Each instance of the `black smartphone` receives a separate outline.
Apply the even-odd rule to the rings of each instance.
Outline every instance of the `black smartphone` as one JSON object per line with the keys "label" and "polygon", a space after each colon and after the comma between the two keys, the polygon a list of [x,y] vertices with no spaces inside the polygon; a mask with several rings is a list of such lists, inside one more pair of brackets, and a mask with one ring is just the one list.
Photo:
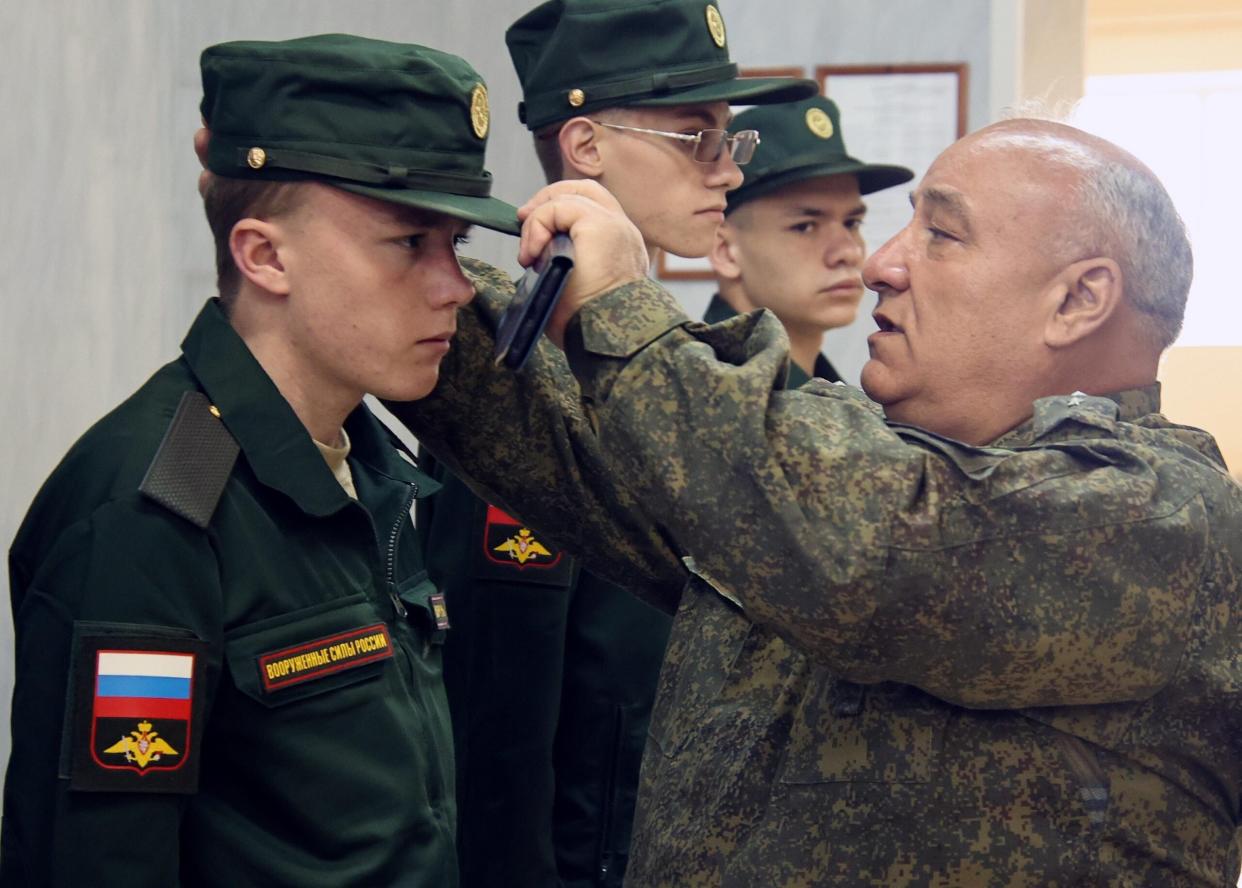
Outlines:
{"label": "black smartphone", "polygon": [[563,290],[574,263],[573,245],[568,235],[557,233],[539,258],[526,271],[517,283],[514,298],[501,317],[496,338],[495,363],[517,371],[522,369],[538,341]]}

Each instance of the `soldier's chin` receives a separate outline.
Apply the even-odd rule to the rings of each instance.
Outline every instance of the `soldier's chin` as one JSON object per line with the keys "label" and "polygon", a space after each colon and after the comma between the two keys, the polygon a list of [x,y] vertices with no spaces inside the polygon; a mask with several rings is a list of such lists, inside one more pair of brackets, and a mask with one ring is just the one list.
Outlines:
{"label": "soldier's chin", "polygon": [[383,390],[374,392],[375,396],[383,400],[398,402],[417,401],[430,395],[437,385],[439,376],[438,372],[419,376],[388,387]]}
{"label": "soldier's chin", "polygon": [[667,239],[668,242],[659,244],[660,249],[672,255],[687,259],[703,259],[708,255],[713,245],[715,236],[715,225],[704,234],[690,231],[679,232],[678,236]]}

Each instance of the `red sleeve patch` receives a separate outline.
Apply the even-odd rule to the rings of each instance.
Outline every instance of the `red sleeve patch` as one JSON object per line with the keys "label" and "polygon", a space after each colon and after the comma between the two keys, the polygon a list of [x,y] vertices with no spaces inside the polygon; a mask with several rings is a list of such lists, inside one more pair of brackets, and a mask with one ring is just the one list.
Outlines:
{"label": "red sleeve patch", "polygon": [[266,694],[311,680],[393,657],[392,640],[384,623],[376,623],[263,654],[257,658],[261,684]]}

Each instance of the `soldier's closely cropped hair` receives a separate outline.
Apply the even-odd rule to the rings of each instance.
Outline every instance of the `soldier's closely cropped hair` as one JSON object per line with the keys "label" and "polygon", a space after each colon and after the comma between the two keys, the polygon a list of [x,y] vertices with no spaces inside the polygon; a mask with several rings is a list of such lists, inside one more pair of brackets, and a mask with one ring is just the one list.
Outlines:
{"label": "soldier's closely cropped hair", "polygon": [[302,189],[295,183],[237,179],[214,175],[204,194],[204,210],[215,241],[217,289],[221,304],[227,314],[231,309],[241,283],[240,273],[233,260],[229,244],[231,232],[238,221],[245,218],[271,219],[289,212],[296,207]]}

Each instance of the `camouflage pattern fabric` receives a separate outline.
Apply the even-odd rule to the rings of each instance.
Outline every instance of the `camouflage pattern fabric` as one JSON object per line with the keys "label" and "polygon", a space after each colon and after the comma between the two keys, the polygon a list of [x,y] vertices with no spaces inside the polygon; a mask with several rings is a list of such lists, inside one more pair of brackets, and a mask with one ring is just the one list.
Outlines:
{"label": "camouflage pattern fabric", "polygon": [[[508,282],[480,268],[479,297],[462,316],[462,340],[438,392],[408,419],[439,448],[453,449],[456,427],[523,430],[531,445],[521,457],[548,478],[547,498],[507,504],[585,555],[593,567],[678,608],[645,754],[628,886],[905,886],[1234,885],[1238,877],[1242,639],[1236,615],[1242,571],[1242,489],[1227,476],[1211,436],[1160,417],[1157,386],[1104,398],[1077,394],[1036,401],[1028,421],[988,447],[973,447],[889,423],[858,390],[819,382],[785,393],[786,339],[776,317],[760,312],[713,326],[688,322],[672,298],[651,281],[627,285],[589,304],[567,330],[567,354],[581,389],[576,391],[557,352],[542,349],[533,372],[518,379],[490,368],[489,326],[506,297]],[[504,477],[513,455],[476,447],[453,458],[500,497],[521,495]]]}

